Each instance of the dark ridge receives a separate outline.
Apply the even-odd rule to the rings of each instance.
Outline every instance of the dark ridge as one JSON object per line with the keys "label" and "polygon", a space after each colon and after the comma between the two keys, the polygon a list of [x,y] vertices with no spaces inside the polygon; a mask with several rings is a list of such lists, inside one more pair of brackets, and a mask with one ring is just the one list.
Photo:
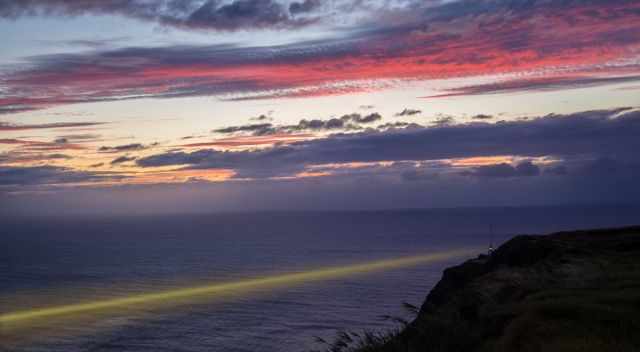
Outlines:
{"label": "dark ridge", "polygon": [[490,255],[481,255],[462,264],[445,270],[442,278],[428,295],[415,320],[402,328],[366,342],[347,344],[332,351],[400,351],[404,352],[423,351],[454,352],[485,351],[565,352],[570,351],[640,351],[640,233],[640,226],[631,227],[554,233],[549,235],[523,235],[515,237],[501,246]]}

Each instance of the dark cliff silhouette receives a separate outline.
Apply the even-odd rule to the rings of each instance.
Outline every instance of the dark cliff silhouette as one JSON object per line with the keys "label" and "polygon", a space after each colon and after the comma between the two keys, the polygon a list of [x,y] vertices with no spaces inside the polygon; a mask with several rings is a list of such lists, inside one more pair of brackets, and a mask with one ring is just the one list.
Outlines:
{"label": "dark cliff silhouette", "polygon": [[564,232],[543,236],[524,235],[515,237],[498,248],[490,255],[481,255],[458,266],[446,269],[441,280],[430,292],[414,320],[398,330],[384,334],[363,334],[364,338],[342,336],[338,344],[329,346],[330,351],[428,351],[450,352],[489,351],[563,351],[640,351],[640,241],[640,226],[615,229]]}

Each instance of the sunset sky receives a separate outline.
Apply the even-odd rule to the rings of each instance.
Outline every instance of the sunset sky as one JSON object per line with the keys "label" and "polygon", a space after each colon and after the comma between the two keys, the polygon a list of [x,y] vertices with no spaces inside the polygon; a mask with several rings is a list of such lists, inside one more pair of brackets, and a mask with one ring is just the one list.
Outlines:
{"label": "sunset sky", "polygon": [[142,213],[304,209],[319,210],[640,202],[640,1],[616,0],[199,0],[76,0],[0,1],[0,198],[5,212],[30,214],[89,213]]}

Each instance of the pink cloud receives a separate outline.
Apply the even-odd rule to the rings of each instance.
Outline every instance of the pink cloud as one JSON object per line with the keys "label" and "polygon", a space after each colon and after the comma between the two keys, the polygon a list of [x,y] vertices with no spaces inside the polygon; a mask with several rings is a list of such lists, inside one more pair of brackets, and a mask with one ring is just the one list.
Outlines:
{"label": "pink cloud", "polygon": [[8,113],[66,104],[127,99],[214,95],[238,100],[347,94],[372,89],[371,82],[383,80],[423,80],[527,72],[537,72],[545,76],[556,76],[564,72],[591,70],[601,65],[636,56],[640,49],[640,3],[624,1],[559,4],[541,2],[521,9],[508,7],[444,18],[418,20],[398,29],[383,30],[353,38],[329,40],[325,43],[299,44],[269,48],[211,47],[130,48],[85,54],[53,55],[35,59],[33,68],[2,77],[1,82],[7,87],[5,95],[0,98],[0,112]]}

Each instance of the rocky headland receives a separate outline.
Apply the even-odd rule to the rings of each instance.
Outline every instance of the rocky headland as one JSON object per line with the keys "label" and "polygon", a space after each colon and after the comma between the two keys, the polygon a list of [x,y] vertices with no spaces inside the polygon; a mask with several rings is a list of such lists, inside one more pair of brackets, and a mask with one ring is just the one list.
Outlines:
{"label": "rocky headland", "polygon": [[[491,351],[563,351],[640,351],[640,227],[555,233],[548,235],[523,235],[515,237],[502,245],[490,255],[482,255],[457,266],[446,269],[441,280],[429,293],[413,321],[394,332],[384,335],[369,335],[353,344],[345,343],[330,348],[343,351],[427,351],[450,352]],[[346,340],[357,340],[347,335]]]}

